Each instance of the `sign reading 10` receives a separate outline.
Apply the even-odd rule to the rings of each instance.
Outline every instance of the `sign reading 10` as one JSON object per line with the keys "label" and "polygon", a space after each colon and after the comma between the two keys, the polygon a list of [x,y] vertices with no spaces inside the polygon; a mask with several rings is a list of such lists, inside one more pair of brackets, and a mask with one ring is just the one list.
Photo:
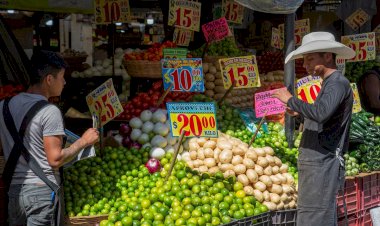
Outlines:
{"label": "sign reading 10", "polygon": [[192,69],[191,73],[190,70],[186,69],[176,69],[168,75],[171,77],[172,77],[173,83],[173,87],[172,91],[190,91],[193,85],[193,77],[198,78],[200,78],[201,73],[200,69]]}

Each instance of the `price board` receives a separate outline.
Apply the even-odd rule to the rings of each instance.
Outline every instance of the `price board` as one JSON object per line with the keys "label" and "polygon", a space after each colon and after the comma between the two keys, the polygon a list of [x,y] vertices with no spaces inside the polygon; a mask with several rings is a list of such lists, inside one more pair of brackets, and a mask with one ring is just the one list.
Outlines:
{"label": "price board", "polygon": [[353,100],[354,98],[353,107],[353,111],[351,112],[356,113],[357,113],[361,111],[362,109],[361,105],[360,98],[358,90],[357,85],[356,83],[350,83],[353,93]]}
{"label": "price board", "polygon": [[338,57],[336,57],[336,62],[337,70],[338,70],[342,72],[342,75],[346,74],[345,73],[345,59]]}
{"label": "price board", "polygon": [[222,18],[212,21],[203,25],[202,26],[202,30],[206,40],[208,42],[218,41],[223,39],[228,36],[231,36],[232,34],[228,25],[227,21],[223,16]]}
{"label": "price board", "polygon": [[[267,91],[263,92],[257,93],[255,95],[255,109],[256,117],[260,118],[260,117],[272,115],[281,113],[285,112],[286,108],[286,105],[279,100],[279,99],[272,97],[273,93],[280,89],[275,89]],[[283,89],[287,89],[285,88],[280,88]]]}
{"label": "price board", "polygon": [[172,85],[171,91],[199,92],[204,92],[205,90],[203,75],[202,58],[189,58],[185,59],[161,59],[163,82],[164,86],[164,90],[167,90]]}
{"label": "price board", "polygon": [[303,20],[299,20],[295,21],[295,28],[294,35],[295,33],[294,41],[296,46],[297,46],[301,45],[302,39],[306,34],[310,33],[310,23],[309,19],[301,19]]}
{"label": "price board", "polygon": [[178,28],[175,28],[173,35],[173,42],[177,44],[179,46],[189,46],[189,44],[191,40],[193,35],[193,31],[189,30],[182,29]]}
{"label": "price board", "polygon": [[180,103],[176,103],[170,102],[166,104],[167,106],[168,114],[170,121],[171,132],[173,137],[177,137],[181,135],[184,130],[184,132],[186,137],[218,137],[217,125],[216,116],[216,107],[214,102],[200,102]]}
{"label": "price board", "polygon": [[186,58],[188,50],[183,48],[164,48],[163,51],[163,55],[165,59],[177,59]]}
{"label": "price board", "polygon": [[130,9],[129,0],[95,0],[95,23],[98,24],[108,24],[118,22],[128,22],[130,19]]}
{"label": "price board", "polygon": [[244,7],[233,0],[222,0],[222,17],[223,15],[226,19],[228,21],[233,23],[242,24],[244,15]]}
{"label": "price board", "polygon": [[297,80],[296,87],[298,95],[298,98],[302,100],[307,103],[314,103],[321,89],[321,85],[322,79],[318,76],[308,76]]}
{"label": "price board", "polygon": [[236,79],[236,86],[233,88],[244,88],[259,87],[261,86],[259,74],[257,64],[256,57],[253,55],[249,56],[237,57],[231,58],[219,59],[219,63],[221,67],[221,71],[223,79],[224,87],[227,90],[234,82]]}
{"label": "price board", "polygon": [[201,4],[201,3],[193,1],[183,0],[169,0],[169,10],[168,25],[190,30],[195,31],[199,31],[200,27]]}
{"label": "price board", "polygon": [[94,115],[99,122],[101,127],[116,117],[123,112],[123,108],[120,102],[117,94],[114,88],[112,79],[108,79],[107,81],[102,84],[86,96],[86,101],[92,115]]}
{"label": "price board", "polygon": [[271,45],[271,46],[277,49],[282,49],[281,41],[281,37],[280,30],[278,28],[272,27]]}
{"label": "price board", "polygon": [[356,56],[353,58],[346,61],[349,62],[353,62],[362,61],[375,60],[376,56],[376,45],[375,34],[376,33],[373,32],[369,33],[365,33],[352,35],[344,36],[341,37],[341,42],[345,45],[351,48],[356,52]]}
{"label": "price board", "polygon": [[358,9],[348,17],[347,17],[345,21],[353,30],[357,30],[363,25],[370,19],[370,16],[362,9],[360,8]]}

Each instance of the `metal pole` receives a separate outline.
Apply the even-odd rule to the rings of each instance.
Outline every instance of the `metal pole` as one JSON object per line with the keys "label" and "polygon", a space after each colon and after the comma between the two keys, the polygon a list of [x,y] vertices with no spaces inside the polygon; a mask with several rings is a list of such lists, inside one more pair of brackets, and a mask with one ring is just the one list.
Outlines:
{"label": "metal pole", "polygon": [[[285,36],[285,56],[286,56],[295,49],[294,38],[295,13],[286,15],[285,30],[284,34]],[[284,81],[285,85],[289,91],[294,97],[295,93],[295,62],[290,60],[285,66],[285,74]],[[294,137],[295,123],[295,119],[286,113],[285,118],[285,132],[287,140],[289,147],[294,147]]]}

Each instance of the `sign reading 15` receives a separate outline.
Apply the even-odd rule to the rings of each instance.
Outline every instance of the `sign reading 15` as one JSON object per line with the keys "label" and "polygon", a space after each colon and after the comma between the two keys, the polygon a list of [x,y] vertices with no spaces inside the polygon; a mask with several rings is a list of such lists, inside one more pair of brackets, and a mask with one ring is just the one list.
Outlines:
{"label": "sign reading 15", "polygon": [[188,91],[192,88],[193,84],[193,76],[200,76],[201,72],[200,69],[194,69],[193,68],[192,73],[187,69],[175,69],[174,71],[169,74],[169,76],[173,78],[173,87],[172,91],[179,91],[183,90]]}
{"label": "sign reading 15", "polygon": [[236,21],[238,16],[238,9],[239,5],[237,3],[228,1],[226,3],[226,11],[225,16],[227,20],[232,21]]}
{"label": "sign reading 15", "polygon": [[[110,118],[113,118],[115,114],[114,108],[113,107],[109,102],[108,97],[110,97],[114,95],[113,91],[110,91],[107,95],[107,93],[103,95],[100,99],[98,98],[95,102],[95,110],[99,113],[101,118],[101,122],[105,122],[107,119],[107,115],[109,119]],[[103,112],[103,106],[106,110],[106,114],[102,114]]]}
{"label": "sign reading 15", "polygon": [[230,68],[227,72],[229,77],[232,84],[235,82],[235,77],[238,82],[239,86],[247,86],[248,84],[248,80],[247,71],[250,72],[254,72],[254,66],[246,66],[248,67],[243,66],[243,67]]}
{"label": "sign reading 15", "polygon": [[[190,136],[191,134],[195,136],[201,136],[202,134],[203,128],[215,128],[216,124],[216,123],[215,119],[213,115],[208,116],[210,117],[203,116],[201,119],[198,115],[194,114],[189,115],[185,114],[178,114],[177,117],[177,121],[179,122],[183,122],[183,123],[179,131],[179,134],[182,134],[182,131],[185,131],[185,136]],[[173,127],[175,130],[178,126],[176,122],[173,123]],[[187,128],[190,127],[190,130]]]}
{"label": "sign reading 15", "polygon": [[190,27],[191,25],[191,17],[192,11],[191,9],[183,8],[178,8],[176,11],[176,25],[186,27]]}

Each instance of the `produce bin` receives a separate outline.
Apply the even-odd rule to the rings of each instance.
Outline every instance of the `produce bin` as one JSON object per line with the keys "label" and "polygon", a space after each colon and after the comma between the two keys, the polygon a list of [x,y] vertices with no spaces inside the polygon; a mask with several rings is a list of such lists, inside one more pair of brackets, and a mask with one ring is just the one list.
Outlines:
{"label": "produce bin", "polygon": [[[348,217],[348,226],[359,226],[359,216],[358,218],[357,214],[353,214],[349,216]],[[344,217],[338,219],[338,226],[346,226],[346,222]]]}
{"label": "produce bin", "polygon": [[367,210],[365,210],[361,212],[359,219],[359,226],[372,226],[373,224],[372,225],[372,220],[371,218],[369,209]]}
{"label": "produce bin", "polygon": [[271,216],[272,224],[274,226],[296,226],[297,216],[297,211],[296,209],[293,209],[289,210],[283,210],[271,212]]}
{"label": "produce bin", "polygon": [[363,186],[361,192],[361,207],[360,209],[364,211],[379,205],[380,203],[380,182],[379,173],[375,172],[376,173],[369,174],[362,177],[361,176]]}
{"label": "produce bin", "polygon": [[108,219],[108,215],[100,215],[96,216],[90,216],[74,217],[66,218],[66,224],[64,225],[71,226],[77,226],[81,225],[86,226],[92,226],[99,225],[102,220],[104,220]]}
{"label": "produce bin", "polygon": [[237,221],[235,225],[234,223],[233,225],[242,226],[272,226],[270,218],[270,212],[267,212],[259,215],[248,217],[242,219]]}
{"label": "produce bin", "polygon": [[[345,193],[345,198],[347,209],[347,215],[351,215],[356,213],[360,208],[361,202],[360,192],[362,187],[362,181],[361,179],[356,177],[357,178],[347,179],[345,181],[345,185],[344,189]],[[337,206],[338,218],[344,217],[345,213],[344,210],[343,201],[343,197],[341,193],[342,192],[340,192],[337,197]]]}

